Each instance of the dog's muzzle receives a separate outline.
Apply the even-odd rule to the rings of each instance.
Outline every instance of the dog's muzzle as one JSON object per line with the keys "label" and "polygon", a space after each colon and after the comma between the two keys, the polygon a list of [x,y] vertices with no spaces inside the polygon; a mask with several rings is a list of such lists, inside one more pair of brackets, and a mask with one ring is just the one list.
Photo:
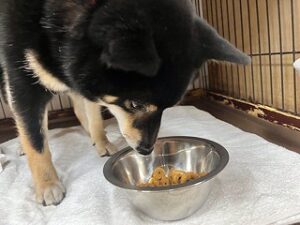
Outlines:
{"label": "dog's muzzle", "polygon": [[151,146],[145,146],[141,145],[136,148],[136,149],[138,152],[139,153],[143,155],[150,155],[154,149],[154,148],[153,146],[149,147]]}

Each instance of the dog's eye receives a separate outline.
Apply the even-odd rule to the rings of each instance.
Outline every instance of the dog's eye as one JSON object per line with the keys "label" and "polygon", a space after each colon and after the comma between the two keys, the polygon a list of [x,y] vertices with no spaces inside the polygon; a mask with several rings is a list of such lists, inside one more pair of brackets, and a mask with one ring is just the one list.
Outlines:
{"label": "dog's eye", "polygon": [[137,101],[131,101],[130,106],[132,109],[137,110],[144,110],[145,108],[145,106],[141,103]]}

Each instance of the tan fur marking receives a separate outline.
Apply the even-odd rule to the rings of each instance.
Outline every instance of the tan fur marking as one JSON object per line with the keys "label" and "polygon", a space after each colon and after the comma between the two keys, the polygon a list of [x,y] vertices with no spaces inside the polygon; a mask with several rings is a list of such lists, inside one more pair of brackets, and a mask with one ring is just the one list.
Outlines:
{"label": "tan fur marking", "polygon": [[13,100],[10,87],[8,75],[7,71],[5,67],[2,67],[3,71],[4,82],[6,95],[8,103],[8,104],[10,107],[12,111],[13,112],[14,112],[13,105]]}
{"label": "tan fur marking", "polygon": [[157,106],[153,105],[149,105],[148,107],[147,105],[147,112],[153,112],[157,111]]}
{"label": "tan fur marking", "polygon": [[[45,135],[45,140],[43,152],[39,153],[32,145],[28,135],[24,127],[22,120],[15,114],[17,129],[18,127],[19,136],[21,141],[22,147],[27,157],[29,166],[31,171],[35,187],[36,195],[39,202],[43,201],[44,191],[48,188],[57,185],[59,182],[57,174],[51,160],[51,153],[50,153],[47,139],[47,135]],[[43,124],[43,129],[47,129],[47,113],[45,113]]]}
{"label": "tan fur marking", "polygon": [[86,100],[84,101],[85,105],[86,113],[88,120],[89,130],[91,138],[100,156],[106,155],[108,151],[109,154],[113,154],[117,151],[116,150],[113,145],[110,144],[107,138],[104,130],[104,126],[102,116],[100,112],[101,111],[101,107],[99,104]]}
{"label": "tan fur marking", "polygon": [[[145,104],[144,106],[146,110],[147,113],[148,111],[148,113],[157,111],[158,107],[152,104]],[[131,102],[130,100],[126,100],[124,103],[127,108],[130,109],[131,107]],[[142,113],[144,113],[143,111]]]}
{"label": "tan fur marking", "polygon": [[123,135],[126,139],[129,144],[133,147],[137,147],[138,144],[141,139],[142,135],[141,135],[140,131],[132,126],[135,119],[135,115],[133,115],[127,112],[120,107],[115,105],[107,105],[107,106],[112,113],[114,114],[118,121],[120,129]]}
{"label": "tan fur marking", "polygon": [[95,146],[100,156],[107,155],[107,151],[110,155],[111,154],[115,153],[117,149],[109,142],[106,136],[104,129],[103,120],[101,114],[101,107],[100,103],[92,102],[77,94],[73,93],[68,93],[72,100],[74,108],[74,111],[81,124],[88,133],[89,133],[93,143]]}
{"label": "tan fur marking", "polygon": [[[47,184],[56,182],[58,180],[57,175],[52,163],[51,158],[51,154],[49,150],[48,143],[45,136],[45,140],[44,149],[42,153],[38,153],[38,152],[32,145],[30,141],[29,137],[24,128],[22,121],[18,119],[18,116],[16,116],[16,124],[19,132],[19,136],[22,144],[23,149],[26,154],[33,177],[36,188],[43,188],[48,185]],[[45,125],[48,123],[44,121],[43,120],[43,124]]]}
{"label": "tan fur marking", "polygon": [[114,102],[118,100],[118,97],[109,95],[105,95],[103,98],[103,102],[104,100],[106,103],[110,103],[109,104]]}
{"label": "tan fur marking", "polygon": [[39,79],[40,83],[48,89],[57,92],[64,92],[69,90],[69,89],[65,84],[60,81],[52,74],[42,66],[39,62],[37,53],[36,53],[32,50],[27,50],[25,55],[29,69],[31,69],[36,77]]}
{"label": "tan fur marking", "polygon": [[89,125],[88,120],[86,113],[85,104],[84,102],[85,100],[82,96],[72,92],[69,92],[68,95],[71,99],[73,104],[74,112],[76,116],[85,130],[89,133],[90,133],[89,129]]}
{"label": "tan fur marking", "polygon": [[101,108],[98,104],[85,100],[84,103],[88,120],[90,134],[93,141],[94,140],[100,139],[105,142],[106,142],[107,139],[104,132],[103,122],[102,117],[100,112]]}

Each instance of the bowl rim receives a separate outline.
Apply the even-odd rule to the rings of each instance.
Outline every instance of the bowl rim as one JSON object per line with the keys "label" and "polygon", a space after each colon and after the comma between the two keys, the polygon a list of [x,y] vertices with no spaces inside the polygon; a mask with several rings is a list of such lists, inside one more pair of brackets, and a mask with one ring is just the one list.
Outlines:
{"label": "bowl rim", "polygon": [[203,183],[207,182],[215,177],[225,168],[229,161],[229,153],[224,147],[219,144],[215,142],[210,140],[197,137],[185,136],[168,136],[164,137],[158,138],[159,141],[174,139],[182,139],[198,141],[204,142],[212,146],[217,153],[219,154],[220,158],[220,164],[205,176],[196,179],[183,184],[161,187],[139,187],[125,184],[121,182],[113,176],[111,168],[112,168],[117,159],[124,155],[128,154],[129,152],[136,151],[130,147],[125,148],[116,153],[108,159],[103,168],[103,174],[107,181],[116,186],[123,189],[139,192],[149,192],[174,191],[176,190],[199,185]]}

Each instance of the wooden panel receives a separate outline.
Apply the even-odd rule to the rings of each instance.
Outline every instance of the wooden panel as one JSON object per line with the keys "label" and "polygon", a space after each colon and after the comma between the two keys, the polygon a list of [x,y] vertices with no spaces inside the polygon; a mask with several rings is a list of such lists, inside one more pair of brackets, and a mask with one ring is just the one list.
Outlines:
{"label": "wooden panel", "polygon": [[259,41],[260,45],[260,49],[258,53],[268,53],[269,51],[269,43],[268,24],[268,14],[267,10],[268,10],[267,6],[268,2],[267,0],[259,0],[259,4],[257,6],[258,9],[257,14],[258,12],[257,16],[258,20],[256,21],[258,22],[257,27],[258,36],[257,37]]}
{"label": "wooden panel", "polygon": [[256,57],[252,57],[253,69],[253,81],[254,87],[253,85],[254,90],[254,94],[255,93],[253,97],[253,101],[257,102],[261,102],[262,104],[262,89],[264,89],[260,87],[262,87],[260,77],[261,66],[260,63],[260,56],[254,56]]}
{"label": "wooden panel", "polygon": [[2,100],[0,97],[0,119],[5,119],[6,117],[4,110],[3,103],[2,105]]}
{"label": "wooden panel", "polygon": [[58,110],[62,109],[62,104],[61,99],[59,95],[55,95],[53,98],[52,102],[53,104],[53,110]]}
{"label": "wooden panel", "polygon": [[71,102],[68,96],[66,95],[60,95],[61,102],[62,106],[62,110],[63,109],[71,108],[72,107]]}
{"label": "wooden panel", "polygon": [[281,79],[281,60],[279,55],[275,55],[273,56],[272,57],[272,66],[271,64],[272,70],[272,84],[271,84],[273,88],[273,105],[276,109],[277,108],[283,109],[283,97],[282,99],[283,91]]}
{"label": "wooden panel", "polygon": [[[221,1],[217,0],[218,1],[212,1],[211,8],[212,6],[213,12],[214,19],[213,22],[215,27],[220,34],[222,34],[224,29],[224,27],[222,23],[221,5]],[[216,64],[215,67],[216,65],[217,74],[215,74],[214,78],[215,90],[222,92],[223,87],[222,80],[224,76],[224,72],[221,64]]]}
{"label": "wooden panel", "polygon": [[300,17],[300,1],[298,0],[293,0],[294,12],[293,11],[294,18],[295,30],[294,34],[295,38],[295,43],[296,51],[300,51],[300,29],[299,25]]}
{"label": "wooden panel", "polygon": [[270,33],[270,40],[271,48],[271,52],[280,52],[280,47],[279,30],[279,26],[278,7],[277,0],[272,0],[274,1],[267,1],[268,5],[269,15]]}
{"label": "wooden panel", "polygon": [[[234,0],[229,1],[227,0],[227,6],[230,30],[230,42],[234,44],[235,45],[237,45],[237,34],[236,30],[237,24],[236,20],[235,5],[236,1]],[[231,75],[232,73],[231,82],[231,95],[237,97],[239,97],[240,96],[239,79],[237,67],[237,65],[231,65]]]}
{"label": "wooden panel", "polygon": [[0,98],[0,119],[10,118],[12,117],[12,113],[9,106],[6,104],[2,96]]}
{"label": "wooden panel", "polygon": [[246,67],[233,65],[224,65],[210,64],[209,71],[208,70],[211,89],[220,93],[252,102],[266,105],[296,114],[300,114],[300,79],[292,67],[293,61],[300,56],[300,0],[204,0],[203,9],[205,19],[213,26],[217,29],[220,34],[240,49],[252,56],[252,64]]}
{"label": "wooden panel", "polygon": [[207,4],[207,0],[201,0],[202,10],[203,19],[204,17],[207,21],[208,19],[208,9],[207,11],[208,7]]}
{"label": "wooden panel", "polygon": [[[279,9],[281,24],[281,29],[282,43],[281,41],[282,47],[281,52],[289,52],[293,51],[293,47],[292,46],[293,44],[292,39],[293,35],[292,34],[292,19],[291,14],[292,16],[291,5],[291,1],[289,0],[280,0],[279,3]],[[300,0],[295,0],[298,1]]]}
{"label": "wooden panel", "polygon": [[263,94],[263,103],[267,105],[272,105],[271,87],[271,85],[267,85],[267,84],[271,84],[270,69],[270,60],[269,56],[262,56],[261,58],[262,66],[261,64],[262,74]]}
{"label": "wooden panel", "polygon": [[[71,101],[69,99],[67,95],[63,95],[59,96],[57,94],[49,104],[48,107],[49,111],[60,110],[64,109],[68,109],[72,107]],[[13,116],[11,111],[9,107],[4,101],[3,97],[1,95],[0,98],[0,119],[12,118]],[[198,88],[198,85],[197,87],[194,88]]]}
{"label": "wooden panel", "polygon": [[295,104],[294,97],[295,99],[294,92],[294,82],[295,82],[293,78],[294,78],[293,67],[293,55],[291,54],[287,54],[289,55],[283,55],[283,80],[284,100],[284,110],[286,111],[293,112],[295,109]]}
{"label": "wooden panel", "polygon": [[248,26],[250,30],[250,38],[252,42],[252,53],[254,54],[258,54],[259,52],[259,43],[258,24],[258,18],[259,20],[258,14],[257,7],[257,1],[259,0],[247,0],[247,9],[249,13],[250,17],[249,18],[249,24]]}
{"label": "wooden panel", "polygon": [[[300,71],[297,71],[295,75],[295,85],[294,83],[295,87],[295,103],[296,113],[297,111],[299,115],[300,113]],[[296,54],[296,58],[300,58],[300,54]],[[300,20],[300,17],[299,18]]]}
{"label": "wooden panel", "polygon": [[68,97],[65,95],[55,95],[52,100],[50,104],[51,106],[51,110],[59,110],[63,109],[70,108],[70,103]]}

